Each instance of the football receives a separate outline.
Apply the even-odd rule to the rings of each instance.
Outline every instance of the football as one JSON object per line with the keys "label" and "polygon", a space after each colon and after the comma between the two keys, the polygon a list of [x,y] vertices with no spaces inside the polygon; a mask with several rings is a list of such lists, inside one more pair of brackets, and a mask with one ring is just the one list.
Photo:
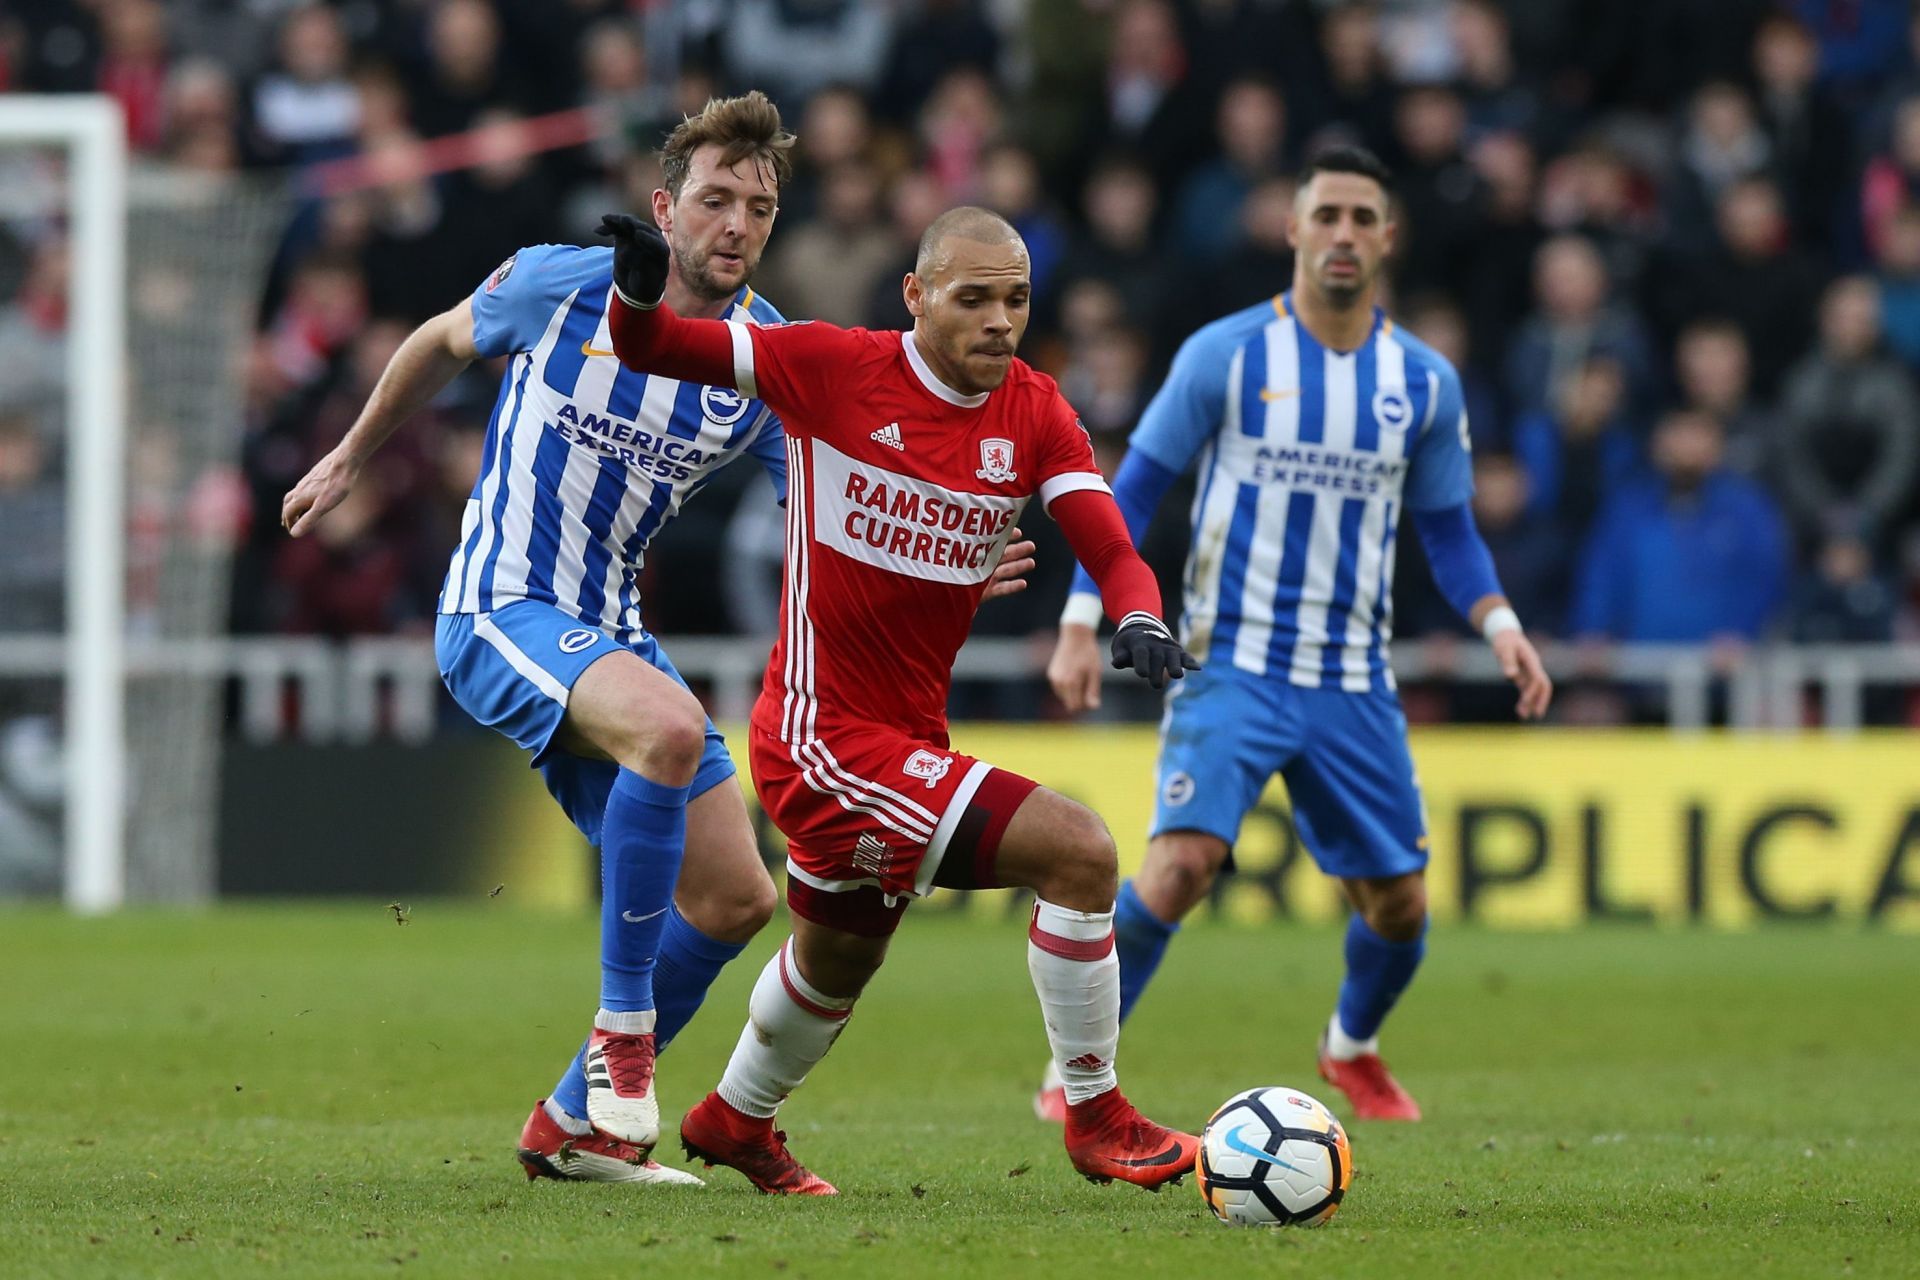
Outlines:
{"label": "football", "polygon": [[1282,1086],[1249,1089],[1229,1099],[1211,1116],[1203,1132],[1196,1173],[1202,1198],[1219,1221],[1234,1226],[1318,1226],[1331,1219],[1340,1204],[1352,1178],[1351,1146],[1343,1127],[1326,1106],[1303,1092]]}

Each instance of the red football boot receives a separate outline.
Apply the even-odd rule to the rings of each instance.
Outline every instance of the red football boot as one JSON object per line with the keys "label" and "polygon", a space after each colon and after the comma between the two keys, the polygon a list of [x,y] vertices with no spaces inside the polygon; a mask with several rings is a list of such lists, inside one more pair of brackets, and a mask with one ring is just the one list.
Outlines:
{"label": "red football boot", "polygon": [[703,1160],[707,1166],[724,1165],[740,1172],[764,1194],[833,1196],[838,1189],[802,1166],[787,1149],[785,1132],[775,1129],[773,1119],[747,1116],[727,1103],[716,1093],[711,1093],[684,1116],[680,1126],[681,1141],[688,1158]]}
{"label": "red football boot", "polygon": [[667,1168],[648,1158],[645,1152],[597,1129],[584,1136],[570,1134],[559,1126],[546,1111],[543,1100],[535,1106],[520,1135],[517,1154],[529,1180],[544,1177],[562,1180],[704,1186],[703,1180],[681,1170]]}
{"label": "red football boot", "polygon": [[601,1131],[650,1152],[659,1138],[659,1105],[654,1091],[655,1039],[652,1034],[624,1034],[594,1028],[587,1047],[584,1066],[587,1085],[588,1119]]}
{"label": "red football boot", "polygon": [[1065,1125],[1065,1143],[1075,1169],[1094,1182],[1102,1184],[1118,1179],[1152,1191],[1178,1181],[1194,1167],[1199,1146],[1199,1138],[1163,1127],[1142,1116],[1116,1088],[1080,1104],[1068,1104]]}
{"label": "red football boot", "polygon": [[1322,1078],[1346,1094],[1358,1119],[1417,1121],[1422,1118],[1418,1103],[1400,1086],[1378,1054],[1363,1054],[1352,1059],[1335,1059],[1329,1056],[1324,1035],[1318,1049],[1318,1069]]}

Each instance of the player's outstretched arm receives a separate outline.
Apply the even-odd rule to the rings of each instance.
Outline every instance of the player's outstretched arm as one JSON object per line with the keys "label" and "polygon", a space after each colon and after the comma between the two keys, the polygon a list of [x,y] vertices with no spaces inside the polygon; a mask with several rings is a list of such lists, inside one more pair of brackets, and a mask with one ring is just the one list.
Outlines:
{"label": "player's outstretched arm", "polygon": [[457,305],[419,326],[395,351],[361,413],[339,444],[312,467],[283,499],[282,524],[294,537],[304,534],[347,496],[364,466],[408,417],[425,405],[477,357],[470,300],[463,298]]}
{"label": "player's outstretched arm", "polygon": [[[1104,663],[1098,648],[1096,633],[1102,611],[1101,600],[1095,581],[1085,568],[1077,565],[1054,648],[1047,667],[1048,680],[1057,698],[1071,714],[1098,707]],[[1177,477],[1177,472],[1135,448],[1124,457],[1113,479],[1113,497],[1125,522],[1130,541],[1137,548],[1161,500]]]}
{"label": "player's outstretched arm", "polygon": [[1106,614],[1118,624],[1111,646],[1113,667],[1132,670],[1159,690],[1189,670],[1200,670],[1200,663],[1182,648],[1162,619],[1158,584],[1152,572],[1135,550],[1119,508],[1105,489],[1079,489],[1056,496],[1050,508],[1079,561],[1098,586]]}

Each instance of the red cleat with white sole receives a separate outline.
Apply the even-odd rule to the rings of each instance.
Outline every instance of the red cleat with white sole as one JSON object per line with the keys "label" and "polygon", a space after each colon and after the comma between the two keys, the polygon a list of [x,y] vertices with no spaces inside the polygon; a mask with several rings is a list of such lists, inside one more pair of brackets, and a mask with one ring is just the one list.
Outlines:
{"label": "red cleat with white sole", "polygon": [[626,1034],[594,1028],[587,1047],[584,1066],[587,1085],[588,1118],[598,1130],[650,1152],[659,1139],[659,1108],[654,1089],[655,1041],[653,1034]]}
{"label": "red cleat with white sole", "polygon": [[830,1196],[839,1194],[836,1188],[801,1165],[785,1147],[785,1132],[775,1129],[773,1119],[747,1116],[727,1103],[716,1093],[711,1093],[683,1117],[679,1132],[687,1157],[704,1161],[707,1166],[723,1165],[741,1172],[762,1194]]}
{"label": "red cleat with white sole", "polygon": [[535,1106],[520,1135],[517,1154],[530,1180],[544,1177],[563,1180],[704,1187],[704,1181],[689,1173],[659,1165],[638,1148],[595,1129],[587,1135],[570,1135],[547,1113],[543,1100]]}
{"label": "red cleat with white sole", "polygon": [[1421,1120],[1421,1110],[1415,1101],[1396,1080],[1378,1054],[1364,1054],[1352,1059],[1334,1059],[1328,1055],[1324,1037],[1318,1049],[1318,1069],[1322,1078],[1346,1094],[1358,1119],[1415,1121]]}
{"label": "red cleat with white sole", "polygon": [[1042,1081],[1032,1100],[1033,1111],[1038,1119],[1056,1124],[1065,1124],[1068,1115],[1065,1091],[1056,1066],[1050,1059],[1044,1071]]}
{"label": "red cleat with white sole", "polygon": [[1083,1103],[1067,1105],[1065,1143],[1075,1169],[1094,1183],[1105,1184],[1117,1179],[1153,1191],[1179,1180],[1194,1167],[1199,1147],[1198,1137],[1165,1128],[1141,1115],[1116,1088]]}

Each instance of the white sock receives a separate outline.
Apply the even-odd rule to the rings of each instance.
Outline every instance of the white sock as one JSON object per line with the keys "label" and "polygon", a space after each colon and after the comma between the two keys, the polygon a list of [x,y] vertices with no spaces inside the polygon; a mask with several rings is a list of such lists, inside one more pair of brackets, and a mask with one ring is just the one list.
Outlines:
{"label": "white sock", "polygon": [[1377,1034],[1364,1040],[1358,1040],[1348,1035],[1342,1027],[1337,1010],[1331,1016],[1326,1033],[1326,1044],[1328,1056],[1337,1061],[1348,1061],[1364,1055],[1377,1054],[1379,1040]]}
{"label": "white sock", "polygon": [[1082,1103],[1117,1087],[1113,1063],[1119,1034],[1119,964],[1113,944],[1113,912],[1079,912],[1038,900],[1029,930],[1028,964],[1031,978],[1041,1004],[1054,1062],[1070,1105]]}
{"label": "white sock", "polygon": [[764,1118],[773,1116],[781,1103],[802,1083],[813,1066],[823,1058],[845,1024],[856,997],[829,997],[807,983],[792,960],[792,941],[790,937],[764,968],[751,994],[748,1020],[716,1091],[723,1100],[746,1115]]}
{"label": "white sock", "polygon": [[586,1119],[573,1116],[551,1097],[542,1102],[543,1111],[565,1132],[576,1137],[586,1136],[592,1132],[592,1124]]}
{"label": "white sock", "polygon": [[630,1011],[613,1011],[602,1008],[596,1013],[595,1028],[619,1034],[635,1035],[650,1034],[655,1030],[657,1015],[656,1010]]}

